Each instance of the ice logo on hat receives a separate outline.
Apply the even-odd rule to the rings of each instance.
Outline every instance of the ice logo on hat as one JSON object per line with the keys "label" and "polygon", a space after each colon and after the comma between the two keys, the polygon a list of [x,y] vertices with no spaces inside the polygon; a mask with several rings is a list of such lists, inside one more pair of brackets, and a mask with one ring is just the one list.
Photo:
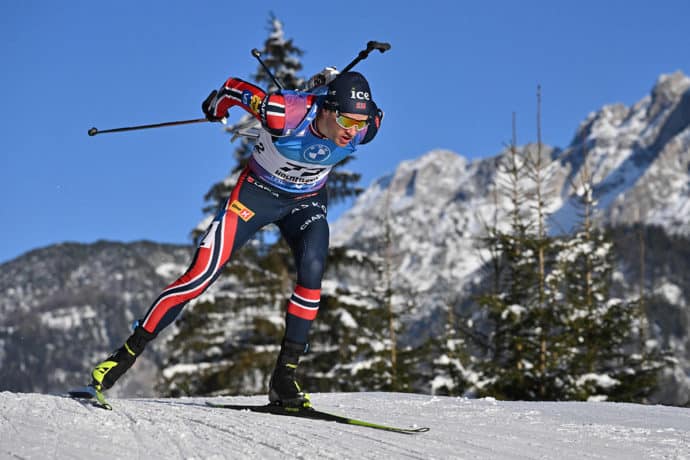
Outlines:
{"label": "ice logo on hat", "polygon": [[370,100],[370,96],[369,92],[365,91],[359,91],[354,88],[351,91],[351,99],[364,100],[368,101]]}
{"label": "ice logo on hat", "polygon": [[325,145],[321,144],[313,144],[303,151],[303,155],[306,160],[313,162],[322,162],[330,157],[331,151],[329,147]]}
{"label": "ice logo on hat", "polygon": [[356,101],[354,105],[355,109],[360,110],[367,110],[367,103],[370,99],[370,94],[366,91],[357,91],[355,88],[351,89],[351,94],[350,98]]}

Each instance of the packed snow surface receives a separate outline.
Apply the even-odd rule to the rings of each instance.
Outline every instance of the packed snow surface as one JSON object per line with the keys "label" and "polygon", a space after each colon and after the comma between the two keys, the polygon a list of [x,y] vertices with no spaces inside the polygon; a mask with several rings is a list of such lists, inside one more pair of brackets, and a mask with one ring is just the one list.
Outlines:
{"label": "packed snow surface", "polygon": [[503,402],[490,399],[472,399],[391,393],[312,394],[312,400],[318,409],[370,421],[404,427],[429,426],[429,432],[410,435],[306,419],[207,407],[204,401],[238,404],[265,404],[264,396],[240,397],[165,399],[112,399],[114,410],[110,412],[60,396],[3,392],[0,396],[0,458],[5,459],[255,459],[341,459],[345,458],[388,459],[399,458],[434,459],[690,459],[690,411],[684,408],[598,402]]}

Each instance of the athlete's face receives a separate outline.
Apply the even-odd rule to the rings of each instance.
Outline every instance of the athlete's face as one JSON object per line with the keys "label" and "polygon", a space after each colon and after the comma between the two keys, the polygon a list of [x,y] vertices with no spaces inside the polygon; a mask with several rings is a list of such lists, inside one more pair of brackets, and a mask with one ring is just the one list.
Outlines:
{"label": "athlete's face", "polygon": [[336,111],[322,110],[322,116],[323,122],[318,127],[321,133],[341,147],[345,146],[352,140],[359,130],[363,129],[368,118],[365,114],[340,113]]}

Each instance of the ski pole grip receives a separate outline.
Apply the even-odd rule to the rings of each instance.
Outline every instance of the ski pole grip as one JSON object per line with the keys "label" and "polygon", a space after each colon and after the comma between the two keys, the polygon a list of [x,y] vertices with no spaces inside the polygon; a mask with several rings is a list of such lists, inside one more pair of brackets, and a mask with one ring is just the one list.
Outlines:
{"label": "ski pole grip", "polygon": [[376,49],[380,51],[382,53],[390,49],[391,45],[390,44],[385,42],[369,41],[367,44],[367,49],[368,51],[372,51]]}
{"label": "ski pole grip", "polygon": [[369,41],[366,48],[358,53],[357,57],[344,68],[341,72],[341,74],[347,72],[352,68],[359,62],[367,58],[370,53],[374,50],[378,49],[382,53],[386,51],[391,48],[391,44],[383,42]]}

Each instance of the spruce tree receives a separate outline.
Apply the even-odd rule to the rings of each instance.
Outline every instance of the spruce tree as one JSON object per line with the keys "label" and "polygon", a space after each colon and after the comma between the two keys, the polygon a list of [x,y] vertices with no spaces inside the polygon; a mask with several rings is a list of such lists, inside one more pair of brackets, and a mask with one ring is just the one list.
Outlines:
{"label": "spruce tree", "polygon": [[483,314],[473,321],[474,330],[470,336],[482,354],[483,363],[477,366],[480,375],[476,385],[479,393],[505,399],[559,399],[563,397],[565,373],[563,363],[565,326],[564,321],[566,305],[561,302],[559,293],[553,289],[557,274],[553,273],[559,243],[547,233],[547,211],[549,199],[546,155],[542,150],[541,141],[535,146],[529,146],[518,153],[513,130],[513,143],[498,170],[497,191],[505,199],[496,201],[502,204],[510,225],[501,227],[498,223],[487,229],[487,235],[483,240],[493,258],[487,264],[493,279],[488,285],[493,287],[476,298]]}
{"label": "spruce tree", "polygon": [[[322,391],[328,390],[347,391],[409,391],[408,374],[404,370],[405,356],[391,332],[391,322],[397,335],[399,331],[398,313],[387,308],[390,298],[385,285],[384,273],[382,269],[383,261],[380,257],[361,251],[341,247],[333,249],[329,258],[329,276],[324,283],[319,318],[312,331],[310,364],[303,382]],[[340,283],[339,279],[348,279],[347,283]]]}
{"label": "spruce tree", "polygon": [[645,340],[647,323],[639,301],[617,298],[610,294],[614,259],[613,244],[605,232],[594,225],[594,211],[596,206],[593,181],[585,162],[577,191],[580,220],[579,229],[564,243],[559,255],[560,269],[563,273],[561,289],[564,301],[570,306],[567,328],[572,331],[568,348],[573,351],[569,357],[569,397],[576,399],[605,399],[644,402],[654,390],[659,370],[665,366],[661,352],[656,345]]}
{"label": "spruce tree", "polygon": [[478,366],[481,381],[479,385],[480,394],[485,394],[504,399],[533,399],[537,397],[537,386],[534,370],[535,364],[539,362],[539,348],[538,311],[534,308],[538,294],[539,281],[536,258],[537,240],[535,236],[529,210],[529,197],[526,192],[523,178],[527,176],[528,163],[517,149],[513,127],[513,140],[503,163],[499,165],[497,182],[502,181],[499,187],[506,198],[509,229],[494,227],[484,239],[484,243],[499,260],[493,262],[495,276],[499,277],[492,283],[496,290],[478,296],[477,301],[484,318],[474,322],[477,336],[484,336],[485,340],[475,343],[482,351],[483,364]]}
{"label": "spruce tree", "polygon": [[429,390],[433,395],[462,396],[471,385],[472,375],[471,367],[473,363],[465,337],[473,333],[469,329],[461,324],[454,312],[453,306],[457,302],[447,301],[446,306],[446,320],[442,333],[437,337],[431,337],[417,352],[417,357],[424,357],[426,362],[430,364],[428,383],[423,388]]}
{"label": "spruce tree", "polygon": [[531,230],[533,222],[516,212],[522,195],[516,185],[520,175],[515,153],[511,151],[507,173],[512,182],[509,189],[511,225],[508,232],[493,228],[485,240],[500,260],[492,265],[499,276],[493,290],[479,297],[479,303],[485,313],[484,321],[478,324],[477,332],[485,332],[486,342],[481,348],[487,361],[480,367],[479,393],[507,399],[609,399],[623,401],[645,401],[654,389],[656,376],[664,364],[662,355],[654,343],[644,340],[646,321],[636,301],[627,301],[610,295],[610,284],[613,268],[612,244],[603,231],[594,226],[595,204],[593,183],[587,172],[586,162],[581,173],[582,184],[577,185],[581,224],[575,233],[562,235],[555,239]]}
{"label": "spruce tree", "polygon": [[533,312],[536,317],[535,321],[538,325],[536,332],[538,351],[538,359],[535,363],[534,374],[538,397],[542,399],[559,397],[562,392],[563,371],[560,360],[563,353],[563,306],[559,299],[554,297],[555,292],[548,290],[547,281],[553,277],[550,273],[554,264],[554,255],[557,251],[557,242],[548,233],[548,210],[554,191],[547,188],[550,182],[549,155],[544,150],[541,137],[541,85],[537,89],[537,140],[536,149],[527,149],[527,174],[533,185],[531,196],[531,208],[535,221],[535,232],[531,241],[536,257],[536,298],[533,302]]}

